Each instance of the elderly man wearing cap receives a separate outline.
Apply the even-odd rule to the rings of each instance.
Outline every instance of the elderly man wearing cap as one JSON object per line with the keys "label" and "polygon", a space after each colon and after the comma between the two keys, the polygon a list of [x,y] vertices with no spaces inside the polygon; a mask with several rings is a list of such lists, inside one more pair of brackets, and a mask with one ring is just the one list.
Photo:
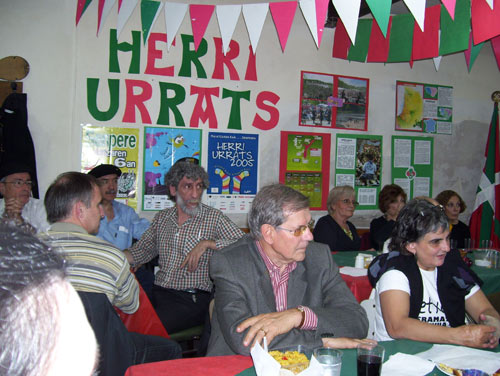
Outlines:
{"label": "elderly man wearing cap", "polygon": [[122,250],[129,248],[132,244],[133,239],[139,239],[150,224],[148,220],[144,218],[140,218],[134,209],[115,200],[118,189],[118,180],[122,173],[118,167],[110,164],[102,164],[87,172],[96,178],[99,186],[102,197],[101,205],[103,209],[105,217],[101,219],[99,229],[97,236],[110,242],[118,248]]}
{"label": "elderly man wearing cap", "polygon": [[0,169],[0,192],[4,198],[0,200],[0,214],[3,220],[11,223],[31,233],[42,232],[46,231],[49,226],[45,209],[43,203],[39,200],[31,197],[31,191],[33,183],[31,179],[31,170],[29,167],[17,162],[5,162]]}

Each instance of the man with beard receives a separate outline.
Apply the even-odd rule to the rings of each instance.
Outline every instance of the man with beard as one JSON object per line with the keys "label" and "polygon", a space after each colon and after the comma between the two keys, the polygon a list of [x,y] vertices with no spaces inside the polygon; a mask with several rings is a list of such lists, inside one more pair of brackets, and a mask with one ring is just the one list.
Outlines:
{"label": "man with beard", "polygon": [[146,263],[159,255],[159,270],[156,274],[152,301],[157,313],[168,332],[173,333],[204,323],[211,297],[212,284],[208,272],[209,261],[213,252],[233,243],[243,235],[242,231],[230,220],[218,210],[201,203],[201,196],[209,184],[207,172],[198,164],[198,160],[193,158],[185,158],[176,162],[165,176],[165,183],[170,200],[175,201],[175,206],[161,211],[155,216],[151,225],[138,242],[125,252],[131,264],[135,266]]}

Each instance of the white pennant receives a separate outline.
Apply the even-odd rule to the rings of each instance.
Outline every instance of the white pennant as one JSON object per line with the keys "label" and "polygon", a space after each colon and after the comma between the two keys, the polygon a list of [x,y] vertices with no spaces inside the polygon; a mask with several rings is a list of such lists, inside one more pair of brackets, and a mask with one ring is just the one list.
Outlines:
{"label": "white pennant", "polygon": [[414,18],[418,24],[423,33],[424,28],[425,10],[426,0],[403,0],[406,5],[412,14]]}
{"label": "white pennant", "polygon": [[97,34],[99,34],[100,31],[108,16],[110,11],[114,4],[116,0],[105,0],[101,16],[101,20]]}
{"label": "white pennant", "polygon": [[493,11],[494,8],[494,0],[486,0],[487,3]]}
{"label": "white pennant", "polygon": [[216,5],[216,12],[223,45],[223,49],[224,55],[226,54],[233,34],[241,12],[241,5]]}
{"label": "white pennant", "polygon": [[167,35],[167,49],[168,51],[177,33],[184,18],[188,8],[188,4],[166,2],[164,6],[165,6],[165,19]]}
{"label": "white pennant", "polygon": [[315,0],[299,0],[299,4],[303,15],[312,35],[317,46],[319,49],[318,39],[317,26],[316,9],[316,5]]}
{"label": "white pennant", "polygon": [[121,6],[118,13],[117,24],[117,33],[118,37],[119,37],[124,27],[134,10],[138,2],[138,0],[122,0]]}
{"label": "white pennant", "polygon": [[257,47],[261,34],[262,30],[269,8],[269,3],[259,3],[257,4],[243,4],[243,14],[252,47],[254,55],[256,52]]}
{"label": "white pennant", "polygon": [[353,45],[355,44],[356,34],[361,0],[331,0],[339,16],[342,21],[349,36]]}
{"label": "white pennant", "polygon": [[[439,71],[440,64],[442,57],[443,56],[437,56],[439,57],[434,57],[433,60],[435,67],[436,71]],[[439,30],[438,33],[438,47],[440,44],[441,30]]]}

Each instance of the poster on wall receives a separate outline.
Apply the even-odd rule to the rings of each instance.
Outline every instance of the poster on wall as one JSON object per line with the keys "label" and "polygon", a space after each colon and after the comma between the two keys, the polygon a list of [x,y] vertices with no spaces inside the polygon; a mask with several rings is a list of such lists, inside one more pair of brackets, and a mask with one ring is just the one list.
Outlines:
{"label": "poster on wall", "polygon": [[280,159],[280,169],[279,182],[298,190],[310,198],[310,209],[315,210],[325,210],[329,187],[330,155],[330,134],[295,132],[288,132],[282,131],[281,136]]}
{"label": "poster on wall", "polygon": [[118,167],[123,172],[118,181],[118,186],[117,199],[123,203],[137,209],[137,183],[138,161],[139,139],[139,129],[133,128],[107,127],[101,127],[86,125],[82,127],[82,144],[81,171],[86,173],[95,167],[101,164],[112,164]]}
{"label": "poster on wall", "polygon": [[328,74],[301,71],[301,75],[300,112],[301,116],[299,122],[300,126],[324,127],[333,128],[366,131],[368,123],[368,107],[369,79]]}
{"label": "poster on wall", "polygon": [[336,147],[335,186],[349,185],[355,189],[356,199],[361,209],[374,209],[378,208],[378,195],[380,191],[382,172],[382,136],[372,135],[337,134]]}
{"label": "poster on wall", "polygon": [[431,137],[392,136],[392,183],[401,186],[408,196],[408,200],[418,196],[425,196],[432,197],[433,171],[433,143],[434,139]]}
{"label": "poster on wall", "polygon": [[207,204],[226,213],[247,213],[250,209],[250,205],[257,192],[258,184],[258,148],[259,136],[255,134],[225,133],[219,132],[209,132],[208,139],[207,170],[209,177],[210,185],[207,191]]}
{"label": "poster on wall", "polygon": [[173,202],[168,199],[167,190],[164,179],[165,175],[173,164],[178,160],[185,157],[192,157],[200,160],[201,152],[201,130],[158,127],[145,127],[144,134],[143,199],[143,211],[149,211],[160,210],[174,206]]}
{"label": "poster on wall", "polygon": [[431,84],[396,81],[396,112],[395,129],[402,131],[409,131],[429,133],[452,134],[453,106],[453,87]]}

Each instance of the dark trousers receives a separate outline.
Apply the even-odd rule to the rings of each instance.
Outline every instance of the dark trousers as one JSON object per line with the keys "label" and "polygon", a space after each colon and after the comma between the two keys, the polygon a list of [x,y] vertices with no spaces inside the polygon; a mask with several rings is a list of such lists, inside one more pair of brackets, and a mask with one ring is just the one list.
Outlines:
{"label": "dark trousers", "polygon": [[198,290],[194,293],[187,292],[181,290],[169,289],[154,285],[153,288],[153,296],[152,303],[159,317],[168,333],[174,333],[199,325],[204,324],[208,309],[211,296],[209,292]]}

